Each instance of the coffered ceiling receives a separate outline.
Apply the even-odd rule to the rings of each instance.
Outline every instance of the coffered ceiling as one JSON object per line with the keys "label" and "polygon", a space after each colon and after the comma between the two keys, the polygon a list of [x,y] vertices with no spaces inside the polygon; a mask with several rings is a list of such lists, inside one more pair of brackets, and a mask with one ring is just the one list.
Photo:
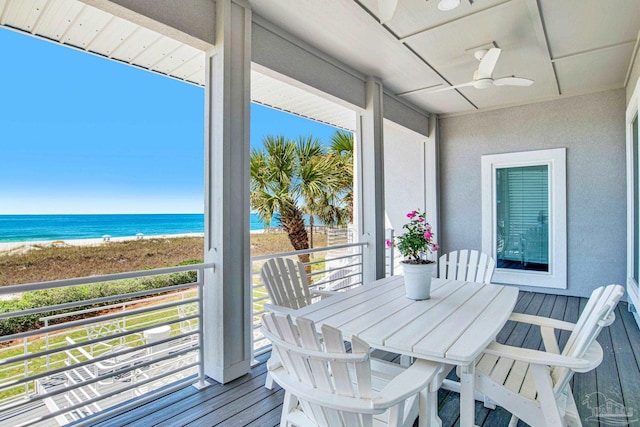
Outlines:
{"label": "coffered ceiling", "polygon": [[[457,113],[515,105],[566,96],[623,87],[635,53],[640,22],[640,0],[463,0],[457,9],[446,12],[437,9],[438,0],[400,0],[393,18],[382,25],[378,18],[378,0],[337,0],[327,1],[249,0],[255,12],[304,41],[362,72],[380,77],[388,90],[429,111],[440,113]],[[494,78],[516,75],[536,81],[531,87],[490,87],[486,89],[465,88],[434,93],[428,91],[470,81],[478,64],[473,54],[478,48],[496,46],[503,50],[494,72]]]}
{"label": "coffered ceiling", "polygon": [[[381,78],[386,90],[427,111],[443,114],[456,114],[528,103],[567,96],[624,87],[638,47],[638,33],[640,29],[640,0],[462,0],[459,8],[446,12],[437,9],[438,0],[400,0],[392,18],[383,24],[379,19],[378,2],[391,0],[249,0],[255,15],[365,75]],[[97,1],[59,0],[0,0],[0,25],[200,85],[204,84],[204,55],[203,50],[89,5]],[[471,81],[478,63],[473,54],[477,49],[498,46],[503,51],[492,75],[496,78],[515,75],[536,81],[529,87],[491,87],[484,89],[469,87],[433,93],[429,91]],[[257,93],[260,102],[278,107],[277,102],[284,102],[274,79],[263,79],[262,84],[270,83],[268,88]],[[335,120],[326,115],[321,120]]]}

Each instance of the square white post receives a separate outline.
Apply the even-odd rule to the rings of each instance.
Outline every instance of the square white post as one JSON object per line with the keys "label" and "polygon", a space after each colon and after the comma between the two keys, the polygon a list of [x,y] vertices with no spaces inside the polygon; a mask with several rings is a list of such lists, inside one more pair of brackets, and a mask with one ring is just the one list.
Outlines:
{"label": "square white post", "polygon": [[251,11],[249,5],[240,0],[216,0],[216,35],[215,48],[207,53],[205,97],[205,262],[214,262],[216,271],[207,271],[204,277],[204,373],[219,382],[226,383],[249,372],[252,357],[251,340],[252,327],[249,216],[250,93],[251,43]]}
{"label": "square white post", "polygon": [[383,90],[382,83],[377,79],[368,76],[366,83],[366,107],[358,123],[356,157],[356,176],[358,181],[356,184],[358,209],[356,209],[358,221],[358,230],[361,242],[369,243],[363,254],[363,283],[366,284],[385,276],[385,227],[384,174],[383,139]]}

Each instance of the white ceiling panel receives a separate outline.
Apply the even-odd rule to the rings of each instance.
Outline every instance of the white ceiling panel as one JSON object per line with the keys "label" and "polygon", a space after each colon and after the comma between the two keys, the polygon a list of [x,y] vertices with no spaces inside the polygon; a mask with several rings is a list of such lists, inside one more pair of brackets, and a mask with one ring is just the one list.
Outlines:
{"label": "white ceiling panel", "polygon": [[583,93],[600,89],[604,90],[623,86],[626,74],[629,58],[632,54],[634,45],[623,45],[610,49],[600,50],[587,54],[570,57],[554,63],[558,77],[560,88],[563,94]]}
{"label": "white ceiling panel", "polygon": [[18,2],[12,1],[6,13],[4,22],[6,25],[23,28],[27,31],[32,31],[32,30],[43,11],[48,0],[22,0]]}
{"label": "white ceiling panel", "polygon": [[640,21],[640,0],[540,0],[540,5],[552,56],[554,58],[629,41],[635,41],[638,34],[638,25]]}
{"label": "white ceiling panel", "polygon": [[76,19],[85,6],[81,3],[75,0],[63,0],[55,2],[48,2],[45,10],[42,15],[42,17],[34,29],[34,33],[51,39],[60,41],[69,28]]}
{"label": "white ceiling panel", "polygon": [[160,69],[163,67],[157,66],[162,62],[172,56],[183,44],[183,43],[167,37],[160,37],[153,42],[139,53],[135,59],[135,63],[146,68],[156,69]]}
{"label": "white ceiling panel", "polygon": [[[392,19],[385,24],[393,30],[401,39],[417,32],[433,28],[456,21],[463,21],[469,16],[484,10],[489,10],[496,6],[511,0],[485,0],[470,2],[467,0],[463,0],[458,8],[450,11],[441,11],[437,8],[438,0],[400,0],[401,7],[398,7]],[[377,16],[378,14],[378,0],[362,0],[362,3],[372,12]]]}
{"label": "white ceiling panel", "polygon": [[108,26],[102,31],[98,35],[91,43],[88,49],[94,52],[111,57],[113,52],[126,40],[129,38],[138,27],[137,25],[126,20],[117,17],[109,22]]}
{"label": "white ceiling panel", "polygon": [[380,77],[385,85],[395,92],[401,92],[414,85],[413,81],[438,83],[440,79],[431,69],[405,47],[390,33],[378,24],[377,20],[370,15],[355,2],[351,0],[331,1],[314,1],[292,2],[288,0],[250,0],[255,12],[300,39],[365,74]]}
{"label": "white ceiling panel", "polygon": [[[424,110],[445,114],[533,102],[558,96],[622,87],[640,28],[640,0],[463,0],[457,9],[447,12],[437,10],[438,0],[400,0],[394,15],[384,26],[377,20],[378,0],[249,0],[255,16],[261,17],[288,33],[363,74],[380,78],[387,91],[397,94],[424,88],[464,83],[471,80],[479,62],[473,56],[474,48],[495,43],[503,50],[493,74],[494,78],[515,75],[536,80],[532,87],[492,87],[482,91],[470,88],[432,94],[422,90],[402,97]],[[0,0],[0,24],[165,74],[200,85],[204,84],[204,53],[139,25],[114,16],[87,3],[77,0]],[[256,88],[259,102],[298,112],[348,129],[354,126],[331,116],[331,105],[308,107],[303,100],[310,100],[297,90],[271,84],[261,90]],[[176,8],[185,7],[176,1]]]}
{"label": "white ceiling panel", "polygon": [[289,112],[347,130],[354,131],[356,126],[356,115],[354,111],[307,91],[253,70],[251,74],[251,92],[252,100],[258,103]]}
{"label": "white ceiling panel", "polygon": [[114,17],[112,15],[95,8],[85,7],[78,15],[67,30],[63,37],[62,42],[68,44],[82,48],[87,48],[90,43],[98,36],[100,32]]}
{"label": "white ceiling panel", "polygon": [[193,82],[204,87],[205,56],[204,52],[197,51],[199,52],[192,59],[176,69],[170,74],[185,80]]}
{"label": "white ceiling panel", "polygon": [[[463,67],[471,68],[471,72],[476,68],[478,63],[473,54],[478,46],[486,47],[493,42],[503,49],[503,53],[536,43],[536,36],[531,26],[532,19],[525,4],[521,2],[509,2],[505,6],[486,12],[479,13],[463,21],[457,21],[445,26],[441,26],[430,31],[423,32],[404,41],[437,69],[447,69],[459,68],[464,72]],[[505,58],[501,56],[499,65],[504,64]],[[467,75],[460,77],[467,79]],[[468,30],[473,27],[473,31]]]}
{"label": "white ceiling panel", "polygon": [[163,36],[151,30],[138,26],[134,32],[120,44],[120,46],[112,52],[111,57],[127,62],[134,62],[135,59],[144,52],[144,50],[153,45],[156,41],[160,40]]}
{"label": "white ceiling panel", "polygon": [[[163,73],[168,74],[172,73],[179,68],[190,61],[195,57],[201,57],[204,62],[204,55],[200,56],[201,51],[185,44],[181,44],[177,49],[171,51],[167,54],[162,56],[162,60],[158,61],[152,68]],[[165,43],[167,38],[163,37],[163,44]]]}

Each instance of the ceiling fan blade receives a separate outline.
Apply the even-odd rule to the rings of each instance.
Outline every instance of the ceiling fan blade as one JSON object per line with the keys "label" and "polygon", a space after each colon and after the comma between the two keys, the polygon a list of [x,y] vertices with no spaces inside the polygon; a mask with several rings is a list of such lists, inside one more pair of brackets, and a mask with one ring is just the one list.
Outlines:
{"label": "ceiling fan blade", "polygon": [[472,81],[473,82],[469,82],[461,84],[450,86],[446,86],[448,87],[441,88],[427,92],[428,94],[433,93],[450,90],[459,88],[464,87],[473,86],[474,82]]}
{"label": "ceiling fan blade", "polygon": [[522,87],[530,86],[535,82],[529,79],[517,77],[505,77],[503,78],[495,79],[492,83],[496,86],[524,86]]}
{"label": "ceiling fan blade", "polygon": [[392,19],[395,13],[397,6],[399,0],[378,0],[378,9],[379,19],[382,25],[384,24]]}
{"label": "ceiling fan blade", "polygon": [[499,57],[501,53],[501,49],[497,48],[490,48],[481,60],[478,68],[477,75],[478,79],[487,78],[491,78],[494,69],[497,63]]}

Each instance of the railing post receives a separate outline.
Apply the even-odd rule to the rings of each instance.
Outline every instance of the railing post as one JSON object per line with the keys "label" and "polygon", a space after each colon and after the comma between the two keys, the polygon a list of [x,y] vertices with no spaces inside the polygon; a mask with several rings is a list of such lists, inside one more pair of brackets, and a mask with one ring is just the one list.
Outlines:
{"label": "railing post", "polygon": [[[394,245],[392,244],[389,248],[389,276],[393,276],[394,274],[394,264],[395,258],[394,249]],[[390,229],[389,234],[389,239],[392,243],[394,240],[394,235],[395,237],[394,229]]]}
{"label": "railing post", "polygon": [[[49,335],[48,331],[45,335],[45,346],[46,350],[49,350]],[[47,354],[46,359],[46,363],[47,371],[51,370],[50,369],[50,358],[49,354]],[[48,324],[48,319],[45,319],[44,324],[45,322],[45,327],[46,329],[49,325]]]}
{"label": "railing post", "polygon": [[204,346],[203,319],[204,321],[203,312],[203,283],[204,269],[200,268],[197,271],[197,277],[198,321],[198,355],[199,359],[198,368],[198,378],[199,380],[196,387],[200,389],[204,388],[210,385],[205,379],[204,364]]}
{"label": "railing post", "polygon": [[[23,341],[24,356],[28,354],[28,338],[24,336]],[[29,377],[29,372],[28,367],[29,359],[24,360],[24,366],[25,378]],[[29,397],[29,382],[25,383],[25,397]]]}

